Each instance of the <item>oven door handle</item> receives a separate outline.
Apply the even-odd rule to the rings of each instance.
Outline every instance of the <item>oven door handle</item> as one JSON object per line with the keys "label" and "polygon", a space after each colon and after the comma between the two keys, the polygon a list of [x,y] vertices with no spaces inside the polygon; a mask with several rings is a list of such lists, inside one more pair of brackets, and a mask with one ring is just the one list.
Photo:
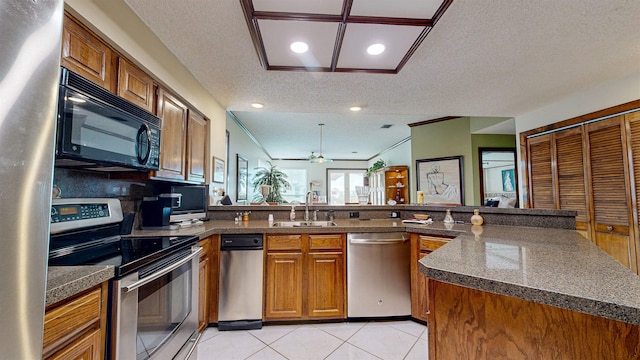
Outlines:
{"label": "oven door handle", "polygon": [[193,248],[191,255],[188,256],[150,275],[131,284],[122,287],[121,289],[122,293],[127,293],[137,289],[140,287],[145,285],[174,270],[195,258],[197,256],[204,250],[201,246],[197,248]]}

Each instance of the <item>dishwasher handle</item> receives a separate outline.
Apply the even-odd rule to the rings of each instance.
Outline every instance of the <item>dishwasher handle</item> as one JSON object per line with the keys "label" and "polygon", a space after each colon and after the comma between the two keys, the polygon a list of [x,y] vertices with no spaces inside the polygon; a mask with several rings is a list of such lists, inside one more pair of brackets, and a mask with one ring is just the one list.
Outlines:
{"label": "dishwasher handle", "polygon": [[352,244],[359,245],[369,244],[378,245],[387,245],[403,243],[404,242],[408,239],[388,238],[386,239],[350,239],[350,243]]}
{"label": "dishwasher handle", "polygon": [[391,232],[387,233],[381,232],[375,233],[351,233],[347,234],[347,240],[349,244],[358,245],[387,245],[400,244],[406,242],[410,237],[408,233],[402,232]]}

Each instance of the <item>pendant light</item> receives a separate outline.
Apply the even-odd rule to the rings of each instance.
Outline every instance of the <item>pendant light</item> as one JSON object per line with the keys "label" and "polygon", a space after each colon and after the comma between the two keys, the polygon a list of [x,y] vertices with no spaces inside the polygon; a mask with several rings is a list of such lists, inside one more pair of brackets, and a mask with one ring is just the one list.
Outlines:
{"label": "pendant light", "polygon": [[322,144],[323,140],[322,136],[323,132],[323,126],[326,124],[321,123],[317,125],[321,126],[320,127],[320,155],[316,157],[313,151],[309,157],[309,161],[312,163],[320,163],[331,162],[334,160],[327,158],[325,158],[322,154]]}

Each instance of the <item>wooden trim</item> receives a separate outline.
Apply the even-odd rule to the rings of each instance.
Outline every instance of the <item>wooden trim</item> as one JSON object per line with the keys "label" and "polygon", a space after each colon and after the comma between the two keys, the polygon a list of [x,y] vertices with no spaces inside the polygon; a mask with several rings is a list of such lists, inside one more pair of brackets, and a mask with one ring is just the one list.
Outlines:
{"label": "wooden trim", "polygon": [[616,115],[621,113],[638,109],[640,111],[640,99],[589,113],[565,120],[543,126],[520,133],[521,139],[544,132],[559,130],[568,126],[579,125],[585,122]]}
{"label": "wooden trim", "polygon": [[[260,11],[256,11],[253,5],[253,0],[240,0],[241,5],[254,47],[258,56],[260,64],[265,70],[282,71],[336,72],[370,73],[383,74],[397,74],[404,66],[422,43],[433,27],[449,7],[454,0],[445,0],[435,13],[432,19],[416,18],[399,18],[395,17],[350,15],[353,0],[344,0],[341,15],[327,14]],[[340,23],[334,46],[331,67],[315,67],[309,68],[297,66],[273,66],[269,64],[259,27],[258,20],[301,21],[336,23]],[[425,28],[420,34],[394,69],[341,68],[337,67],[340,49],[343,41],[345,31],[347,24],[371,24],[424,27]]]}
{"label": "wooden trim", "polygon": [[451,120],[460,118],[462,116],[448,116],[444,117],[417,122],[408,124],[409,127],[414,127],[419,126],[426,125],[439,122]]}

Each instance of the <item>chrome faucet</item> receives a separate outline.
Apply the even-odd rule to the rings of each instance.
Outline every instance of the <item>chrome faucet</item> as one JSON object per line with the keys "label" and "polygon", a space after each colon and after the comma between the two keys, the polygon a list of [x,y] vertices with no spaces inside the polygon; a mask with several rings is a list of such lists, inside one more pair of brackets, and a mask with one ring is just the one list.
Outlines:
{"label": "chrome faucet", "polygon": [[[313,196],[313,192],[312,191],[308,191],[305,197],[305,210],[304,219],[305,221],[309,221],[309,205],[312,200]],[[310,198],[311,195],[311,200]]]}

